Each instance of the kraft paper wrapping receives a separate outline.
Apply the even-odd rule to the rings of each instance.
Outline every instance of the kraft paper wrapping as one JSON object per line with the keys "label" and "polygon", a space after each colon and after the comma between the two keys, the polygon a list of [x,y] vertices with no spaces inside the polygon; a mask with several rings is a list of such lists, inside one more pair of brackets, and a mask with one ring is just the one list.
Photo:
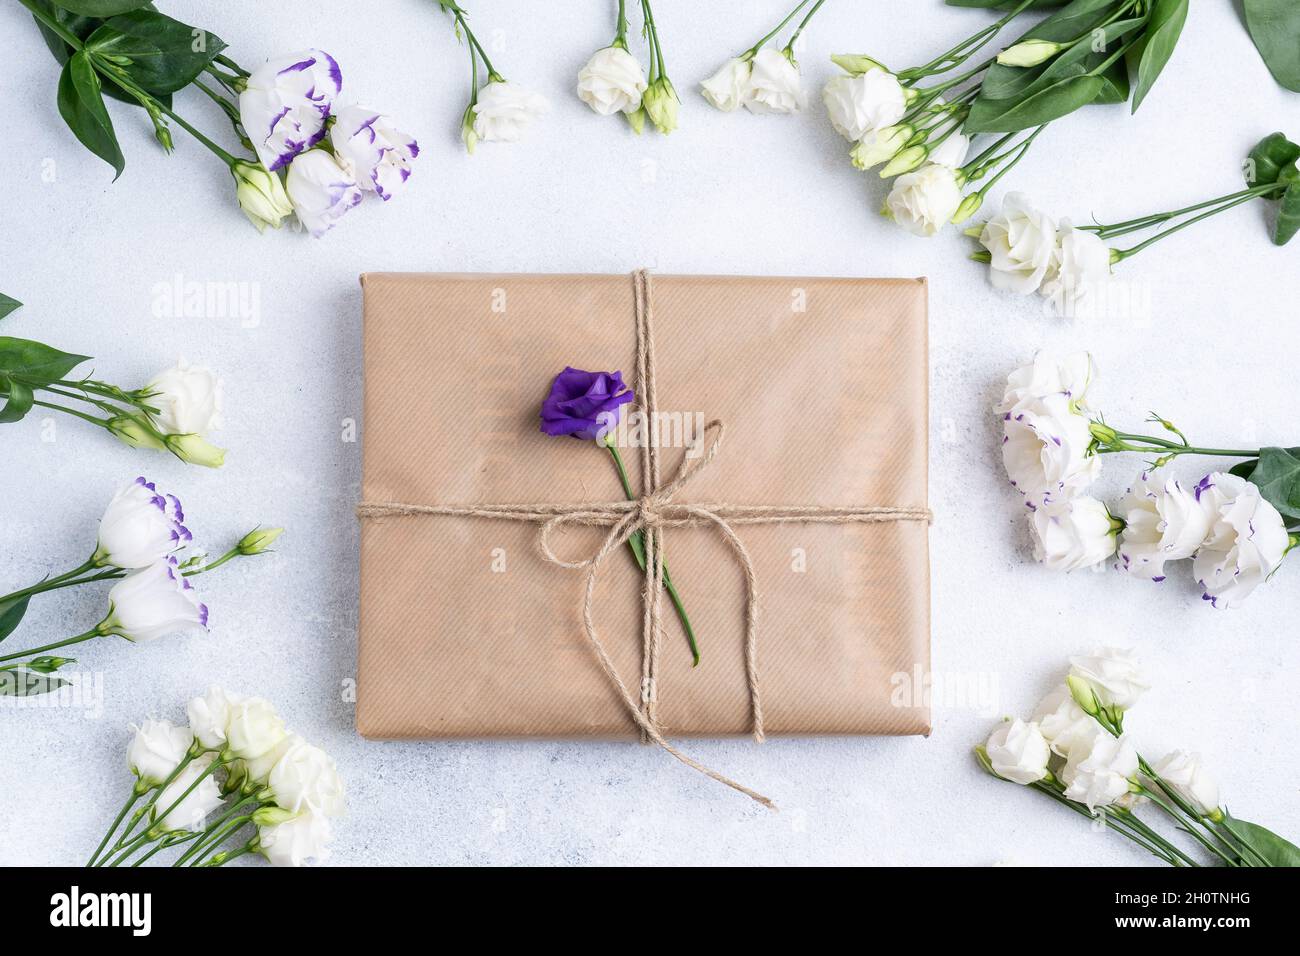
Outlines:
{"label": "kraft paper wrapping", "polygon": [[[925,280],[654,276],[653,301],[660,420],[723,419],[728,433],[718,456],[675,499],[690,503],[915,507],[927,501],[927,316]],[[442,505],[608,502],[623,498],[610,456],[593,444],[541,433],[538,412],[555,375],[566,366],[621,372],[635,384],[634,282],[628,275],[363,275],[365,374],[363,501]],[[370,738],[637,738],[638,730],[592,653],[580,625],[584,573],[551,565],[540,555],[533,524],[457,516],[390,516],[362,522],[357,728]],[[767,735],[928,734],[929,709],[917,681],[929,670],[928,526],[922,521],[875,524],[745,525],[736,529],[753,558],[760,588],[758,658]],[[742,570],[717,530],[702,526],[664,530],[665,556],[698,635],[703,661],[694,669],[677,617],[665,600],[657,692],[659,722],[666,736],[723,737],[750,733],[751,711],[743,650],[745,585]],[[608,559],[596,590],[595,625],[624,682],[635,689],[641,680],[643,573],[627,552]],[[607,529],[576,527],[554,535],[555,550],[568,559],[586,558],[598,549]],[[640,449],[623,449],[634,487],[640,490]],[[661,452],[665,481],[676,470],[682,447]]]}

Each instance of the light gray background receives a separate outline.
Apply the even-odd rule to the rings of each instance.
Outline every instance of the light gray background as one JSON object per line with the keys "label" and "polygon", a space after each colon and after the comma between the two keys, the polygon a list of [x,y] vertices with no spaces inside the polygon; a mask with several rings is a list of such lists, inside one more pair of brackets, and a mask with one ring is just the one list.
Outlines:
{"label": "light gray background", "polygon": [[[333,861],[341,864],[780,863],[1143,864],[1143,854],[1040,797],[983,776],[970,753],[1001,714],[1024,713],[1061,677],[1067,655],[1106,641],[1139,647],[1155,686],[1129,721],[1152,756],[1178,745],[1202,750],[1234,811],[1296,837],[1300,827],[1293,734],[1298,569],[1287,566],[1240,611],[1215,611],[1200,600],[1185,565],[1161,587],[1111,574],[1056,576],[1033,564],[1020,503],[1004,481],[991,405],[1007,372],[1041,347],[1092,349],[1103,372],[1093,398],[1113,422],[1137,424],[1154,407],[1204,443],[1296,443],[1297,250],[1271,247],[1261,205],[1237,210],[1124,265],[1123,275],[1151,293],[1149,317],[1068,323],[1045,314],[1038,301],[995,294],[956,231],[929,242],[907,236],[878,217],[882,186],[852,169],[819,101],[831,51],[865,51],[899,67],[925,60],[988,22],[988,13],[949,9],[936,0],[830,1],[808,32],[802,59],[812,106],[795,118],[716,113],[697,95],[697,82],[785,14],[786,2],[657,5],[670,73],[683,95],[680,131],[634,138],[618,119],[596,117],[571,93],[577,68],[611,36],[612,3],[478,0],[472,19],[503,73],[548,95],[553,111],[517,145],[487,144],[467,158],[456,135],[468,88],[466,55],[432,1],[163,3],[165,10],[223,35],[243,64],[313,45],[331,51],[345,71],[345,95],[391,112],[423,147],[409,190],[386,207],[372,197],[322,242],[287,231],[258,236],[237,211],[226,171],[178,130],[176,154],[162,155],[138,111],[111,106],[129,164],[121,181],[75,142],[54,109],[57,69],[22,9],[2,4],[5,216],[0,234],[0,289],[28,303],[1,330],[95,356],[98,376],[131,387],[180,356],[218,368],[226,378],[228,466],[215,473],[121,446],[91,427],[60,417],[51,442],[39,415],[3,428],[0,476],[0,589],[11,590],[82,561],[111,491],[142,472],[181,496],[196,539],[218,552],[258,522],[287,526],[279,554],[239,563],[199,580],[214,626],[207,638],[137,647],[104,640],[78,656],[105,681],[97,720],[77,709],[4,711],[0,746],[0,863],[78,863],[86,857],[125,795],[127,724],[149,716],[183,719],[183,700],[214,683],[273,699],[293,727],[334,754],[350,790],[351,814],[339,823]],[[346,690],[355,672],[360,444],[341,441],[347,419],[361,419],[361,298],[356,276],[367,270],[624,272],[644,265],[666,272],[931,277],[933,666],[959,692],[939,696],[931,738],[694,743],[689,752],[776,798],[783,812],[770,813],[647,747],[563,743],[371,743],[356,736]],[[1275,86],[1229,2],[1198,2],[1171,67],[1135,120],[1122,108],[1090,108],[1053,127],[1009,181],[1060,215],[1125,219],[1238,189],[1243,155],[1274,128],[1300,134],[1300,100]],[[184,281],[248,283],[261,297],[253,328],[235,316],[157,317],[156,285]],[[73,634],[100,619],[104,595],[89,588],[41,598],[7,648]],[[223,121],[204,99],[185,94],[179,108],[221,134]],[[1107,462],[1105,486],[1119,491],[1141,466],[1135,457]],[[960,691],[985,688],[973,705]]]}

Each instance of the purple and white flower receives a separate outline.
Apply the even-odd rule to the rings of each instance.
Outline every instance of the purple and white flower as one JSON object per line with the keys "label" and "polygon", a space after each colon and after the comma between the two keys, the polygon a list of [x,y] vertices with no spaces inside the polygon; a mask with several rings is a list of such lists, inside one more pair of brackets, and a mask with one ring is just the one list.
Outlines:
{"label": "purple and white flower", "polygon": [[1062,356],[1040,350],[1029,364],[1019,367],[1008,376],[1003,398],[994,408],[997,413],[1005,414],[1049,396],[1060,395],[1070,400],[1076,408],[1082,408],[1088,388],[1098,374],[1090,352],[1077,352]]}
{"label": "purple and white flower", "polygon": [[1257,486],[1237,476],[1213,472],[1197,485],[1196,494],[1209,501],[1213,508],[1213,520],[1206,539],[1194,556],[1193,573],[1204,590],[1204,599],[1219,607],[1236,607],[1276,570],[1289,548],[1290,543],[1283,519],[1274,506],[1262,497]]}
{"label": "purple and white flower", "polygon": [[1190,558],[1204,542],[1215,519],[1217,503],[1212,495],[1202,494],[1200,488],[1187,489],[1177,478],[1164,479],[1144,472],[1125,500],[1125,526],[1119,548],[1120,567],[1129,574],[1159,582],[1166,578],[1165,562]]}
{"label": "purple and white flower", "polygon": [[197,599],[191,584],[180,571],[175,557],[167,557],[143,569],[132,571],[109,591],[109,612],[96,630],[101,634],[115,634],[138,644],[175,634],[200,633],[207,630],[208,608]]}
{"label": "purple and white flower", "polygon": [[307,151],[292,162],[287,177],[287,191],[300,222],[318,239],[327,232],[352,208],[362,201],[363,193],[355,178],[323,149]]}
{"label": "purple and white flower", "polygon": [[184,512],[177,496],[160,493],[154,483],[139,476],[135,481],[119,490],[110,502],[101,520],[97,546],[93,559],[98,566],[131,569],[145,568],[163,559],[192,540],[192,534],[184,525]]}
{"label": "purple and white flower", "polygon": [[337,161],[363,190],[373,191],[386,202],[404,185],[410,175],[410,164],[420,153],[415,139],[397,129],[386,115],[356,106],[350,106],[339,111],[331,136]]}
{"label": "purple and white flower", "polygon": [[240,121],[251,140],[260,160],[272,172],[285,166],[301,153],[319,143],[326,136],[326,122],[343,85],[338,63],[329,54],[314,49],[274,58],[252,73],[239,99]]}
{"label": "purple and white flower", "polygon": [[1096,498],[1081,496],[1035,509],[1031,521],[1036,536],[1035,558],[1051,570],[1067,572],[1097,567],[1115,553],[1118,526],[1103,503]]}
{"label": "purple and white flower", "polygon": [[1070,399],[1065,394],[1056,394],[1025,402],[1003,415],[1004,431],[1002,449],[1004,464],[1012,483],[1025,497],[1027,506],[1034,509],[1050,503],[1068,499],[1095,480],[1100,469],[1100,459],[1088,452],[1092,439],[1089,420],[1078,412]]}

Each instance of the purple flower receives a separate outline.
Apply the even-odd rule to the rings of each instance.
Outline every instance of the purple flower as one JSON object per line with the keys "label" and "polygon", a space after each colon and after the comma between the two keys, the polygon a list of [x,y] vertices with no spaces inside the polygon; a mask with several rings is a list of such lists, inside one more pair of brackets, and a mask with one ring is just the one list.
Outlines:
{"label": "purple flower", "polygon": [[299,154],[321,142],[327,134],[326,123],[342,87],[342,78],[337,62],[328,54],[318,50],[308,50],[271,59],[249,76],[239,100],[241,123],[252,141],[260,161],[271,172],[281,169]]}
{"label": "purple flower", "polygon": [[568,435],[584,440],[594,440],[610,430],[619,420],[621,406],[634,400],[634,394],[623,381],[621,372],[591,372],[567,367],[555,379],[541,409],[541,430],[551,436]]}

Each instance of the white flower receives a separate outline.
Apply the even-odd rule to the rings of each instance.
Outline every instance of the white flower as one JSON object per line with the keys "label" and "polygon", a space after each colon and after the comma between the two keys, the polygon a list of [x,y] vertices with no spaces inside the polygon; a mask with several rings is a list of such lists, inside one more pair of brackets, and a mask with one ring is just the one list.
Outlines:
{"label": "white flower", "polygon": [[640,108],[642,96],[648,85],[642,64],[622,46],[611,46],[596,52],[578,73],[577,96],[597,114],[610,115],[620,112],[630,114]]}
{"label": "white flower", "polygon": [[271,773],[282,757],[297,743],[301,742],[302,738],[291,732],[287,732],[286,736],[278,743],[260,756],[250,758],[244,761],[244,767],[249,779],[264,783],[268,780]]}
{"label": "white flower", "polygon": [[979,241],[990,254],[990,279],[995,288],[1024,295],[1037,292],[1056,263],[1059,232],[1056,221],[1033,206],[1024,194],[1014,191],[1004,198],[1001,213],[988,221],[983,228]]}
{"label": "white flower", "polygon": [[254,814],[254,822],[259,824],[258,849],[273,866],[300,867],[310,858],[320,863],[329,857],[328,845],[334,836],[328,818],[312,809],[293,815],[278,808],[263,808]]}
{"label": "white flower", "polygon": [[1080,302],[1102,292],[1111,275],[1111,251],[1104,241],[1092,232],[1077,229],[1067,220],[1062,220],[1052,264],[1048,271],[1040,290],[1062,314],[1071,315]]}
{"label": "white flower", "polygon": [[192,540],[192,533],[183,525],[184,515],[180,502],[175,496],[158,493],[155,484],[139,476],[135,481],[118,491],[110,502],[100,523],[97,546],[93,559],[98,566],[131,569],[144,568],[164,558]]}
{"label": "white flower", "polygon": [[1052,396],[1063,396],[1081,408],[1088,389],[1097,376],[1097,369],[1089,352],[1077,352],[1062,356],[1046,351],[1037,352],[1031,362],[1014,370],[1009,376],[1002,400],[993,409],[1003,415],[1023,407],[1031,406],[1039,400]]}
{"label": "white flower", "polygon": [[1194,556],[1193,573],[1204,590],[1204,598],[1216,606],[1236,607],[1279,566],[1289,547],[1289,538],[1283,519],[1274,506],[1262,497],[1256,485],[1231,474],[1213,473],[1205,477],[1196,487],[1196,495],[1209,500],[1214,510],[1214,519],[1206,539]]}
{"label": "white flower", "polygon": [[192,734],[187,728],[175,726],[168,721],[156,721],[148,718],[139,726],[132,725],[134,735],[127,749],[127,765],[146,784],[158,785],[168,778],[185,756],[193,740]]}
{"label": "white flower", "polygon": [[1087,453],[1092,440],[1089,421],[1065,394],[1055,394],[1033,400],[1025,400],[1004,414],[1003,461],[1012,483],[1025,497],[1027,506],[1034,508],[1072,497],[1095,479],[1100,469],[1100,458]]}
{"label": "white flower", "polygon": [[292,212],[292,207],[279,176],[269,171],[260,164],[240,160],[231,165],[231,172],[237,184],[236,197],[241,209],[260,233],[268,226],[279,229],[284,218]]}
{"label": "white flower", "polygon": [[254,697],[241,699],[230,704],[226,732],[226,750],[232,755],[246,761],[253,761],[269,753],[289,738],[283,721],[271,703],[263,698]]}
{"label": "white flower", "polygon": [[764,48],[759,50],[753,59],[749,83],[744,102],[745,107],[752,113],[771,113],[782,114],[796,112],[806,104],[806,97],[802,88],[800,72],[787,56],[775,49]]}
{"label": "white flower", "polygon": [[1101,726],[1077,704],[1067,687],[1063,686],[1053,691],[1040,701],[1030,719],[1035,722],[1054,753],[1067,758],[1073,749],[1079,746],[1090,746],[1093,738],[1102,731]]}
{"label": "white flower", "polygon": [[1151,768],[1162,782],[1175,792],[1203,816],[1211,815],[1218,810],[1220,797],[1217,781],[1204,769],[1199,755],[1175,750],[1164,757]]}
{"label": "white flower", "polygon": [[253,72],[239,98],[240,119],[263,165],[272,172],[283,167],[301,153],[320,142],[326,136],[326,121],[342,86],[341,72],[333,58],[320,50],[308,50],[275,58]]}
{"label": "white flower", "polygon": [[1017,720],[1005,722],[993,731],[986,743],[986,752],[993,772],[1002,778],[1018,784],[1027,785],[1043,779],[1047,775],[1050,756],[1048,744],[1036,724]]}
{"label": "white flower", "polygon": [[414,138],[398,130],[388,116],[355,105],[340,110],[331,134],[336,161],[363,190],[374,192],[387,202],[409,179],[411,162],[420,154],[418,144]]}
{"label": "white flower", "polygon": [[220,789],[212,774],[204,775],[216,754],[207,753],[190,762],[161,793],[151,810],[151,816],[157,821],[158,815],[165,813],[160,822],[162,828],[169,831],[192,830],[203,830],[203,820],[223,803]]}
{"label": "white flower", "polygon": [[836,75],[824,86],[822,96],[831,122],[836,131],[850,141],[862,140],[869,132],[898,124],[907,111],[907,94],[895,75],[881,68],[872,68],[860,75]]}
{"label": "white flower", "polygon": [[1133,649],[1107,647],[1094,650],[1091,654],[1070,657],[1069,678],[1076,684],[1080,682],[1090,690],[1103,708],[1126,710],[1132,707],[1150,686],[1146,681]]}
{"label": "white flower", "polygon": [[1203,493],[1199,488],[1185,489],[1177,478],[1164,479],[1144,472],[1136,486],[1130,489],[1124,503],[1126,525],[1119,544],[1120,565],[1130,574],[1159,582],[1165,579],[1165,562],[1190,558],[1207,538],[1216,517],[1217,501],[1213,495]]}
{"label": "white flower", "polygon": [[970,145],[970,139],[959,132],[952,132],[942,143],[930,150],[928,158],[931,163],[955,169],[959,168],[965,163]]}
{"label": "white flower", "polygon": [[158,410],[151,417],[165,435],[196,435],[202,437],[222,426],[223,396],[223,383],[220,377],[207,367],[188,364],[182,356],[175,366],[159,373],[144,387],[149,394],[146,404]]}
{"label": "white flower", "polygon": [[268,782],[277,806],[296,813],[309,808],[330,817],[341,815],[345,809],[344,789],[333,760],[322,750],[296,737],[270,771]]}
{"label": "white flower", "polygon": [[701,83],[701,91],[706,100],[719,110],[726,112],[734,111],[744,103],[749,89],[751,67],[749,61],[734,58],[726,62],[713,76]]}
{"label": "white flower", "polygon": [[1035,558],[1051,570],[1067,572],[1098,566],[1116,552],[1116,529],[1105,505],[1095,498],[1081,496],[1037,508],[1030,519],[1036,535]]}
{"label": "white flower", "polygon": [[324,150],[310,150],[294,160],[290,166],[287,178],[287,191],[299,219],[314,237],[319,238],[327,232],[352,208],[362,201],[363,193],[355,178],[330,154]]}
{"label": "white flower", "polygon": [[661,75],[647,88],[642,101],[645,113],[657,130],[666,135],[677,129],[680,100],[673,85],[666,75]]}
{"label": "white flower", "polygon": [[548,110],[549,106],[545,98],[516,84],[500,81],[490,82],[481,89],[473,109],[474,116],[473,131],[480,141],[517,142],[523,128]]}
{"label": "white flower", "polygon": [[1130,781],[1138,771],[1139,762],[1135,748],[1126,735],[1116,738],[1107,733],[1100,733],[1088,744],[1074,747],[1060,775],[1066,786],[1064,794],[1067,799],[1086,804],[1090,810],[1111,805],[1130,792]]}
{"label": "white flower", "polygon": [[948,167],[930,164],[912,173],[900,176],[896,181],[886,203],[886,215],[915,235],[929,237],[935,235],[949,223],[962,202],[962,195],[954,171]]}
{"label": "white flower", "polygon": [[141,643],[176,634],[201,633],[207,629],[208,608],[197,599],[189,581],[180,573],[176,558],[168,557],[140,570],[132,571],[109,591],[109,613],[98,627],[99,634],[115,634],[133,642]]}
{"label": "white flower", "polygon": [[227,731],[233,706],[243,700],[240,696],[229,693],[220,688],[213,686],[204,696],[192,698],[187,704],[187,714],[190,729],[194,737],[206,750],[222,750],[227,742]]}

